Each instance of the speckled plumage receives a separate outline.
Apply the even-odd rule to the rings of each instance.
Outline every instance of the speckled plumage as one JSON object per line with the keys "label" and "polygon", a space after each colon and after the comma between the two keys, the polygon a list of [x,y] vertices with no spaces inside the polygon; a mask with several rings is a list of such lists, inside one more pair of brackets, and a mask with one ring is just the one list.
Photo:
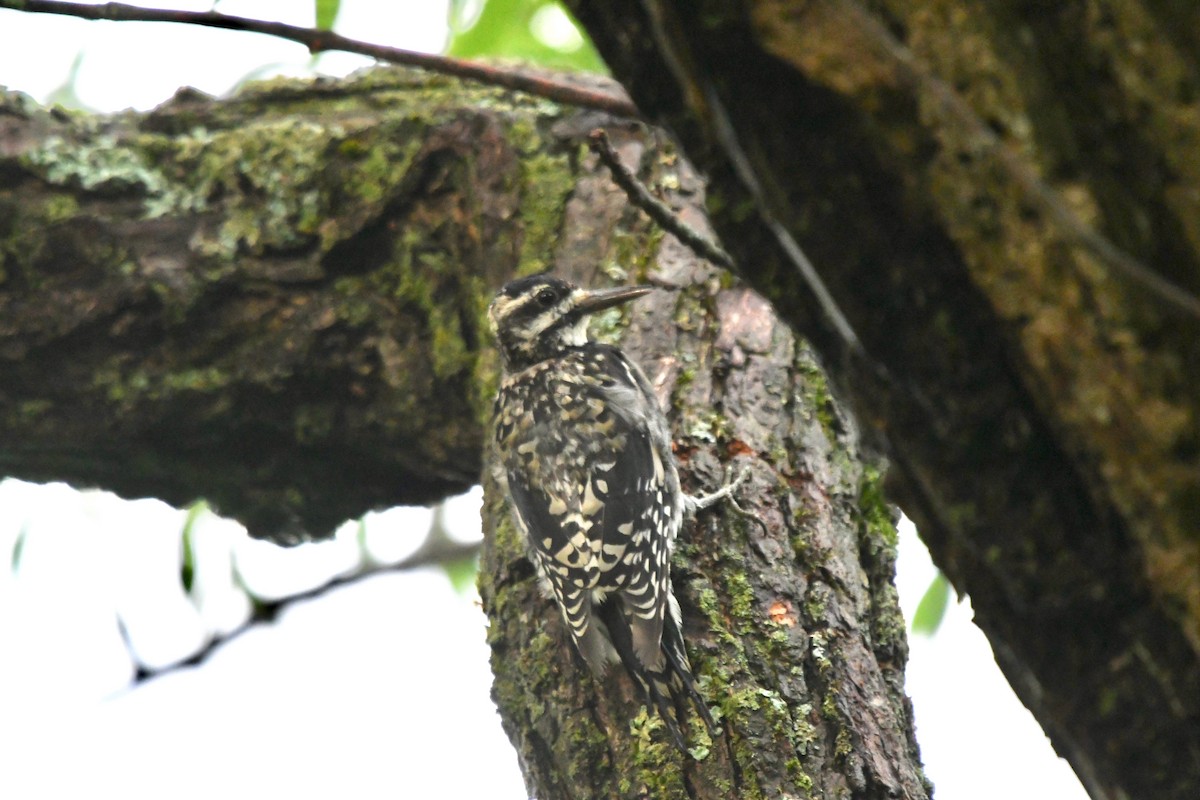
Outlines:
{"label": "speckled plumage", "polygon": [[514,520],[524,537],[544,591],[556,601],[577,648],[597,675],[619,660],[650,696],[681,748],[684,742],[666,696],[677,706],[689,697],[711,728],[711,717],[698,693],[684,649],[679,611],[671,588],[670,559],[673,542],[682,524],[687,499],[681,490],[666,420],[643,372],[617,348],[586,340],[587,314],[646,294],[647,288],[590,292],[545,275],[513,281],[498,294],[488,312],[504,358],[505,372],[494,406],[499,475],[509,494]]}

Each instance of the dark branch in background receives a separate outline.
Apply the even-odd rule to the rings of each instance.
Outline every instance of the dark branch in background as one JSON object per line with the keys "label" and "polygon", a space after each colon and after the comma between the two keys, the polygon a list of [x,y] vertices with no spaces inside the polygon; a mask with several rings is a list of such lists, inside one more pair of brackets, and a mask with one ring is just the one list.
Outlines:
{"label": "dark branch in background", "polygon": [[[320,597],[337,588],[353,584],[377,575],[412,570],[428,566],[444,566],[479,557],[482,541],[458,542],[449,537],[442,522],[439,506],[432,528],[422,544],[407,557],[392,565],[369,565],[355,573],[338,577],[312,589],[272,601],[253,600],[255,609],[245,624],[227,635],[214,637],[199,650],[184,660],[158,670],[150,670],[139,665],[132,683],[121,691],[130,691],[161,676],[178,670],[197,666],[208,660],[214,652],[236,638],[260,625],[273,623],[285,609],[300,602]],[[133,652],[124,624],[117,620],[128,651]]]}
{"label": "dark branch in background", "polygon": [[733,270],[734,264],[732,257],[714,242],[686,224],[672,209],[652,195],[648,189],[620,160],[618,155],[612,147],[606,132],[602,129],[594,129],[589,136],[590,147],[610,171],[614,181],[626,194],[632,205],[643,210],[659,226],[676,237],[697,255],[725,269]]}
{"label": "dark branch in background", "polygon": [[924,65],[860,4],[851,2],[848,7],[856,17],[859,29],[868,35],[903,68],[898,73],[911,83],[926,88],[940,105],[942,110],[969,131],[979,144],[981,152],[992,155],[1033,201],[1045,211],[1066,239],[1090,253],[1107,268],[1126,276],[1172,306],[1200,319],[1200,298],[1172,282],[1121,248],[1086,222],[1069,206],[1060,193],[1049,185],[1005,144],[995,132],[954,89],[938,78]]}
{"label": "dark branch in background", "polygon": [[485,84],[523,92],[569,105],[600,110],[619,116],[632,117],[640,116],[637,108],[627,96],[584,88],[570,83],[465,60],[401,49],[354,40],[329,31],[209,12],[180,11],[146,8],[120,3],[91,5],[55,0],[0,0],[0,9],[71,16],[91,20],[159,22],[177,23],[264,34],[299,43],[315,54],[328,51],[343,51],[375,58],[384,62],[416,67]]}

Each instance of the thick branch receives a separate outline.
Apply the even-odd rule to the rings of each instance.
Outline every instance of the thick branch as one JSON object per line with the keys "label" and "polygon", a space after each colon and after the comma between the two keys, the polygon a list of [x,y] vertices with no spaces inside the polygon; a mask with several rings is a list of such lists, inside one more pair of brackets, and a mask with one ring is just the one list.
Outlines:
{"label": "thick branch", "polygon": [[187,94],[146,116],[125,115],[98,123],[54,116],[11,94],[0,110],[0,466],[13,476],[104,486],[128,496],[154,495],[181,505],[201,495],[263,536],[319,534],[375,506],[429,502],[464,489],[479,479],[481,423],[490,405],[491,358],[483,312],[493,287],[516,270],[541,267],[572,181],[567,146],[537,133],[557,112],[515,107],[497,90],[436,89],[411,73],[392,71],[341,84],[279,82],[219,104]]}
{"label": "thick branch", "polygon": [[[827,368],[895,464],[892,487],[957,588],[968,593],[1010,680],[1095,797],[1191,798],[1200,790],[1200,552],[1195,533],[1200,442],[1200,325],[1194,312],[1200,289],[1200,206],[1190,187],[1200,185],[1197,14],[1189,7],[1138,0],[1061,6],[962,3],[748,0],[743,3],[581,0],[572,4],[615,74],[656,121],[667,123],[711,179],[713,221],[743,274],[818,346]],[[845,338],[803,274],[799,242],[868,358],[849,358]]]}

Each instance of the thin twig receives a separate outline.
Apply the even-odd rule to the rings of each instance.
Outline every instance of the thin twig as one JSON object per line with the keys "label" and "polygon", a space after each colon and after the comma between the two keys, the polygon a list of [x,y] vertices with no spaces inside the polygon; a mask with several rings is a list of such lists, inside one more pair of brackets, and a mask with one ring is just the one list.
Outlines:
{"label": "thin twig", "polygon": [[[245,633],[261,625],[274,622],[283,610],[305,600],[320,597],[337,588],[359,582],[375,575],[405,571],[433,565],[446,565],[477,557],[481,548],[482,542],[458,542],[440,534],[435,528],[420,547],[396,564],[369,566],[356,572],[338,577],[312,589],[271,601],[255,601],[253,614],[242,626],[223,636],[216,636],[185,659],[161,669],[153,670],[139,667],[132,682],[117,694],[133,690],[145,683],[178,670],[197,666],[208,660],[214,652]],[[129,651],[133,652],[127,633],[121,623],[120,628]]]}
{"label": "thin twig", "polygon": [[121,3],[92,5],[56,0],[0,0],[0,9],[71,16],[91,20],[161,22],[176,23],[265,34],[304,45],[313,54],[329,51],[344,51],[375,58],[380,61],[410,66],[502,88],[520,91],[567,105],[594,109],[625,117],[635,117],[640,114],[628,96],[576,86],[569,83],[475,62],[374,44],[348,38],[330,31],[222,14],[214,11],[198,12],[147,8]]}
{"label": "thin twig", "polygon": [[676,237],[698,255],[725,269],[733,269],[734,262],[731,256],[718,245],[688,225],[667,205],[653,196],[648,189],[620,160],[603,129],[594,129],[589,136],[590,146],[612,173],[614,182],[624,191],[632,204],[646,212],[655,223]]}

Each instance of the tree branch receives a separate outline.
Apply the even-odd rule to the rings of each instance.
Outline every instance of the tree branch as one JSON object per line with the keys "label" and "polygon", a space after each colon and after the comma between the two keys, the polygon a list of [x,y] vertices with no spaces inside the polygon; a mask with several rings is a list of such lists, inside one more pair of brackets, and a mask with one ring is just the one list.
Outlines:
{"label": "tree branch", "polygon": [[[196,666],[206,661],[219,649],[258,626],[273,623],[285,609],[301,602],[318,598],[338,588],[349,586],[376,575],[402,572],[435,565],[446,566],[478,557],[483,542],[458,542],[448,538],[436,522],[423,544],[414,552],[395,564],[368,567],[352,574],[337,577],[317,587],[286,597],[269,601],[254,600],[253,613],[244,625],[225,635],[213,637],[200,649],[183,660],[162,669],[152,670],[139,666],[132,682],[124,691],[130,691],[141,685],[178,670]],[[134,652],[128,641],[128,634],[122,623],[119,628],[129,651]]]}
{"label": "tree branch", "polygon": [[973,137],[977,157],[985,156],[994,159],[1024,191],[1027,198],[1041,207],[1065,239],[1086,250],[1101,264],[1124,275],[1166,303],[1191,316],[1200,318],[1200,298],[1169,280],[1120,247],[1093,226],[1088,224],[1068,205],[1063,196],[1038,175],[1031,165],[1017,155],[960,95],[912,55],[880,21],[872,17],[857,0],[846,0],[846,7],[860,29],[871,41],[872,46],[888,53],[897,67],[896,74],[911,84],[912,89],[928,95],[935,100],[935,107]]}
{"label": "tree branch", "polygon": [[[1200,783],[1200,567],[1195,540],[1196,475],[1200,474],[1200,393],[1190,376],[1200,362],[1200,241],[1196,200],[1180,188],[1200,184],[1194,92],[1178,93],[1177,75],[1193,85],[1200,45],[1195,8],[1138,0],[1108,4],[1100,18],[1078,8],[1053,14],[1027,4],[982,7],[963,1],[890,4],[750,0],[699,14],[680,0],[570,0],[570,4],[615,75],[629,87],[640,107],[667,123],[710,181],[712,223],[746,279],[819,348],[832,379],[892,462],[888,493],[903,505],[956,589],[968,593],[1003,671],[1095,797],[1193,798]],[[865,380],[793,266],[786,242],[800,242],[866,352],[897,380]]]}
{"label": "tree branch", "polygon": [[0,222],[0,469],[16,477],[107,488],[127,497],[156,496],[181,507],[200,497],[247,526],[253,535],[283,541],[319,536],[373,508],[427,503],[464,491],[479,480],[483,421],[490,407],[493,365],[484,312],[493,289],[518,270],[548,267],[563,200],[572,191],[571,142],[541,136],[541,122],[571,116],[550,104],[507,106],[491,91],[454,83],[438,88],[410,70],[375,70],[339,84],[335,99],[314,90],[312,81],[273,82],[268,90],[252,85],[228,103],[183,94],[149,114],[108,117],[102,127],[40,110],[15,95],[1,95]]}
{"label": "tree branch", "polygon": [[632,205],[641,209],[662,228],[672,234],[698,255],[725,269],[734,269],[733,259],[717,244],[688,225],[664,203],[653,196],[645,185],[639,181],[633,171],[622,163],[619,156],[612,147],[607,134],[603,129],[595,129],[589,136],[590,147],[610,171],[616,184],[622,188]]}
{"label": "tree branch", "polygon": [[617,86],[604,91],[573,84],[564,79],[551,79],[520,71],[439,55],[423,53],[350,39],[335,32],[223,14],[215,11],[199,12],[147,8],[121,3],[108,3],[96,5],[50,0],[0,0],[0,8],[27,12],[62,15],[91,20],[157,22],[177,23],[263,34],[305,45],[311,53],[342,51],[371,57],[383,62],[414,67],[545,98],[563,104],[603,111],[618,116],[634,117],[639,115],[637,108]]}

